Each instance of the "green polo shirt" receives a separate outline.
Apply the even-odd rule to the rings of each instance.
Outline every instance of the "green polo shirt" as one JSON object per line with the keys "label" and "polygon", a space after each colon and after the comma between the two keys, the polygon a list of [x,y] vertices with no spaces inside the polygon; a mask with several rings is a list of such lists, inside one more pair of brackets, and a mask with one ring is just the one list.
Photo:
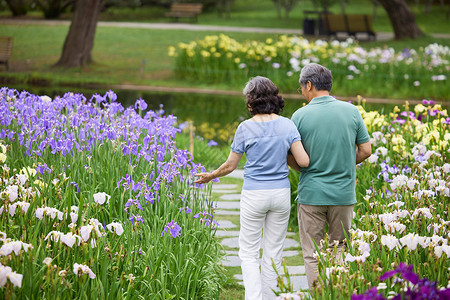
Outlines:
{"label": "green polo shirt", "polygon": [[298,203],[310,205],[350,205],[356,203],[355,183],[356,179],[356,145],[368,142],[370,138],[360,112],[353,104],[337,100],[329,95],[312,99],[310,103],[296,111],[292,116],[292,120],[297,127],[302,139],[303,145],[310,158],[310,165],[306,168],[301,168],[301,175],[298,188]]}

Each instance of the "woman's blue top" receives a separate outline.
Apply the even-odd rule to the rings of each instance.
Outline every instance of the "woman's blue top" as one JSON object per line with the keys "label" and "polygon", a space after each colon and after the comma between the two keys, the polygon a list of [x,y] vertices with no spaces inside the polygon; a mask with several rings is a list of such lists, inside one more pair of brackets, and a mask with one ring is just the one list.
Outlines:
{"label": "woman's blue top", "polygon": [[263,122],[258,122],[250,120],[246,120],[239,125],[236,131],[233,142],[231,146],[231,151],[242,154],[245,153],[247,161],[244,170],[244,179],[243,190],[277,189],[290,187],[288,176],[289,171],[287,163],[287,157],[288,151],[293,143],[301,139],[300,135],[295,125],[290,119],[281,116],[276,119]]}

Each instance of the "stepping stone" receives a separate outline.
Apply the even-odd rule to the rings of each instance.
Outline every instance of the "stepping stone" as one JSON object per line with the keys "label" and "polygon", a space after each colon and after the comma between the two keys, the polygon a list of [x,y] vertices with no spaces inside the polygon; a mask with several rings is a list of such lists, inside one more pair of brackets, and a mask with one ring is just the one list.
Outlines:
{"label": "stepping stone", "polygon": [[219,209],[240,209],[240,202],[226,202],[220,201],[215,203],[215,207],[217,207]]}
{"label": "stepping stone", "polygon": [[212,189],[213,191],[218,190],[223,190],[221,189],[226,190],[235,189],[239,186],[235,184],[213,184]]}
{"label": "stepping stone", "polygon": [[[308,289],[308,285],[306,276],[290,276],[291,283],[293,284],[293,290],[296,291],[307,289]],[[235,274],[233,277],[237,280],[240,285],[242,281],[243,280],[243,276],[240,274]],[[284,278],[284,281],[287,282],[287,280],[288,279]]]}
{"label": "stepping stone", "polygon": [[290,279],[291,279],[291,283],[293,283],[293,287],[294,291],[296,291],[308,289],[308,284],[307,280],[306,275],[302,275],[300,276],[291,276]]}
{"label": "stepping stone", "polygon": [[295,240],[294,239],[286,238],[284,242],[284,249],[289,248],[295,247],[299,248],[300,247],[299,243]]}
{"label": "stepping stone", "polygon": [[239,211],[223,210],[216,210],[215,213],[215,215],[240,215],[240,212]]}
{"label": "stepping stone", "polygon": [[242,281],[243,279],[243,275],[241,274],[235,274],[233,277],[237,280],[238,280]]}
{"label": "stepping stone", "polygon": [[225,254],[230,255],[237,256],[239,251],[231,250],[224,250],[224,252]]}
{"label": "stepping stone", "polygon": [[234,237],[239,236],[239,231],[229,231],[221,230],[217,230],[215,236],[218,237]]}
{"label": "stepping stone", "polygon": [[[305,267],[303,266],[288,266],[288,273],[291,275],[304,275],[306,274]],[[283,275],[284,274],[284,270],[282,270]]]}
{"label": "stepping stone", "polygon": [[231,238],[226,238],[221,241],[221,244],[230,248],[239,248],[238,237],[233,237]]}
{"label": "stepping stone", "polygon": [[295,250],[286,250],[288,251],[283,251],[282,253],[282,257],[290,257],[294,256],[299,255],[299,252]]}
{"label": "stepping stone", "polygon": [[236,193],[236,191],[234,190],[212,190],[213,193],[224,194]]}
{"label": "stepping stone", "polygon": [[231,221],[227,220],[215,220],[218,222],[220,230],[221,229],[232,228],[237,227],[237,225],[233,224]]}
{"label": "stepping stone", "polygon": [[237,267],[241,266],[241,261],[239,257],[237,256],[227,256],[223,258],[221,262],[222,264],[222,265],[230,267]]}
{"label": "stepping stone", "polygon": [[240,200],[241,196],[240,192],[239,194],[234,193],[236,194],[226,194],[221,196],[220,199],[223,200]]}
{"label": "stepping stone", "polygon": [[297,234],[294,232],[287,232],[287,236],[294,236]]}
{"label": "stepping stone", "polygon": [[[236,237],[232,238],[226,238],[221,241],[221,244],[225,246],[227,246],[231,248],[239,248],[238,238]],[[291,239],[285,239],[284,246],[284,248],[299,247],[299,243],[295,240]]]}

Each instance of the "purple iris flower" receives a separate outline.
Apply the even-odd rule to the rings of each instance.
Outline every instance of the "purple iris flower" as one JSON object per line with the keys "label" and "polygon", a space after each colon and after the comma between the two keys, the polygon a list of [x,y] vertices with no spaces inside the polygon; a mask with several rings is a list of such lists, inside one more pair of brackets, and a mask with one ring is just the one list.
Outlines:
{"label": "purple iris flower", "polygon": [[351,296],[351,300],[387,300],[380,294],[378,294],[378,292],[377,287],[373,287],[365,292],[364,294],[358,295],[353,295]]}
{"label": "purple iris flower", "polygon": [[115,102],[117,100],[117,96],[113,91],[109,90],[105,95],[104,98],[108,97],[111,103]]}
{"label": "purple iris flower", "polygon": [[434,105],[435,103],[435,101],[431,100],[429,100],[423,99],[422,102],[423,105]]}
{"label": "purple iris flower", "polygon": [[142,216],[139,215],[139,214],[135,214],[137,215],[134,215],[130,217],[129,216],[129,220],[133,223],[131,224],[134,224],[134,222],[139,222],[144,223],[144,221],[142,217]]}
{"label": "purple iris flower", "polygon": [[142,98],[138,98],[140,99],[136,100],[134,107],[135,109],[144,110],[148,107],[147,103]]}
{"label": "purple iris flower", "polygon": [[187,206],[185,207],[180,208],[180,212],[183,212],[181,211],[186,210],[186,214],[189,214],[192,210],[188,207]]}
{"label": "purple iris flower", "polygon": [[419,281],[419,276],[413,272],[413,264],[409,265],[409,266],[402,262],[400,262],[398,267],[394,270],[389,271],[384,273],[380,278],[381,281],[383,281],[389,278],[390,278],[394,275],[400,273],[402,278],[409,281],[413,284],[417,284]]}
{"label": "purple iris flower", "polygon": [[210,147],[213,146],[217,146],[218,144],[216,141],[212,140],[210,140],[207,145]]}
{"label": "purple iris flower", "polygon": [[45,173],[51,174],[51,170],[45,163],[43,164],[38,165],[38,167],[36,167],[36,171],[42,175]]}
{"label": "purple iris flower", "polygon": [[79,192],[79,188],[77,183],[75,182],[71,182],[70,184],[75,186],[75,187],[77,191],[78,192]]}
{"label": "purple iris flower", "polygon": [[181,235],[180,230],[181,232],[181,228],[173,219],[172,221],[166,224],[161,234],[161,238],[168,230],[174,239],[175,238]]}

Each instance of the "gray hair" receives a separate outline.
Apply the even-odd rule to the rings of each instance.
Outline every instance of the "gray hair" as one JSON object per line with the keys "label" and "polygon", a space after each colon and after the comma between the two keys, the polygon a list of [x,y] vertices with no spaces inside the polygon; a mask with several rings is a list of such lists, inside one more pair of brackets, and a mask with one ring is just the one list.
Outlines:
{"label": "gray hair", "polygon": [[303,67],[300,75],[299,82],[301,86],[305,86],[309,80],[316,90],[326,90],[330,93],[332,86],[332,75],[330,70],[323,66],[319,64],[314,63],[310,63]]}
{"label": "gray hair", "polygon": [[255,76],[257,77],[250,78],[243,90],[243,94],[247,97],[250,93],[261,92],[256,90],[266,91],[270,88],[276,88],[272,81],[269,79],[265,77],[261,76]]}

